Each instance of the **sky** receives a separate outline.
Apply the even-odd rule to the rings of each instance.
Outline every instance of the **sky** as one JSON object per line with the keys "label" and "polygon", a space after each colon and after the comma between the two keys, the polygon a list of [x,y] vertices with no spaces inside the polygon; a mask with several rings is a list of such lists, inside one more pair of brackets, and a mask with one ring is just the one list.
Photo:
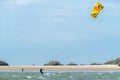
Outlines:
{"label": "sky", "polygon": [[[42,65],[47,63],[52,60],[58,61],[63,64],[67,64],[73,62],[79,64],[101,63],[120,57],[120,4],[120,0],[65,0],[0,0],[0,60],[4,61],[11,65],[31,65],[33,64],[38,65]],[[90,15],[91,15],[91,11],[93,6],[96,2],[100,2],[104,7],[104,8],[95,20],[92,19]]]}

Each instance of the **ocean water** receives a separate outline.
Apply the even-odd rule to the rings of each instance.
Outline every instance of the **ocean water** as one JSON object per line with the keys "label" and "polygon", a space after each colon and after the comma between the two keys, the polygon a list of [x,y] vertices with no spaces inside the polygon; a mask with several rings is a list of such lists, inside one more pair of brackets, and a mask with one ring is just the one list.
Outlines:
{"label": "ocean water", "polygon": [[120,80],[120,72],[47,72],[43,74],[36,72],[0,72],[0,80]]}

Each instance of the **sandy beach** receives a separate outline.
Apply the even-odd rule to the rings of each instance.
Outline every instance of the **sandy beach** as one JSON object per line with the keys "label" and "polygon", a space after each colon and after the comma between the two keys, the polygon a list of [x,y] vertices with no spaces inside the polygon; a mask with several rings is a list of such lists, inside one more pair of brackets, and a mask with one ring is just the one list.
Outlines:
{"label": "sandy beach", "polygon": [[117,65],[82,65],[78,66],[0,66],[0,71],[20,71],[21,72],[23,68],[25,70],[23,71],[28,71],[39,72],[41,68],[42,68],[44,72],[59,72],[57,71],[62,72],[74,72],[89,71],[120,71],[120,67]]}

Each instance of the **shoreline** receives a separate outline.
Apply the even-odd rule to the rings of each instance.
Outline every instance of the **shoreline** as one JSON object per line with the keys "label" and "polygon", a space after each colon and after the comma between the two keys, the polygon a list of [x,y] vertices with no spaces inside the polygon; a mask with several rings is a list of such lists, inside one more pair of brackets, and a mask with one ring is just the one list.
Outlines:
{"label": "shoreline", "polygon": [[76,66],[0,66],[0,72],[8,71],[9,72],[22,72],[22,70],[23,68],[24,70],[23,71],[26,72],[39,72],[41,68],[42,68],[44,72],[80,72],[87,71],[87,72],[91,71],[89,72],[94,71],[120,71],[120,67],[117,65],[80,65]]}

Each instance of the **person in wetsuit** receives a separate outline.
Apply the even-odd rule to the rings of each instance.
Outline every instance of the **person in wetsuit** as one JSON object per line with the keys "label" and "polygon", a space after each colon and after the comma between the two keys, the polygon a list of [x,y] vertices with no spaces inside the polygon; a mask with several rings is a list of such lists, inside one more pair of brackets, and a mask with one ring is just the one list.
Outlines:
{"label": "person in wetsuit", "polygon": [[22,73],[24,71],[23,67],[22,69]]}
{"label": "person in wetsuit", "polygon": [[42,67],[41,69],[40,67],[40,73],[43,74],[44,74],[43,71]]}

